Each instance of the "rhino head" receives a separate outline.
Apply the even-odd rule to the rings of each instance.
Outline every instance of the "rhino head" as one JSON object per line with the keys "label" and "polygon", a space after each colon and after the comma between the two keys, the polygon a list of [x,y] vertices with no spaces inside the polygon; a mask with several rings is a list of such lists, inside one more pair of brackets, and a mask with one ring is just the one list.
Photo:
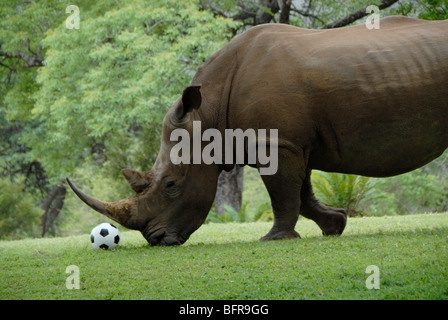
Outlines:
{"label": "rhino head", "polygon": [[80,190],[68,179],[67,180],[70,186],[80,199],[92,208],[124,226],[130,229],[139,230],[151,245],[179,245],[184,243],[194,231],[198,229],[205,220],[213,202],[216,191],[219,172],[217,165],[193,164],[173,164],[170,158],[170,150],[175,143],[170,140],[171,132],[177,128],[182,128],[191,133],[193,117],[199,117],[192,112],[201,106],[201,99],[200,86],[190,86],[185,89],[181,97],[172,106],[163,121],[161,145],[158,156],[151,170],[143,172],[124,168],[122,172],[132,189],[136,192],[135,196],[114,202],[107,202],[101,201],[87,195]]}

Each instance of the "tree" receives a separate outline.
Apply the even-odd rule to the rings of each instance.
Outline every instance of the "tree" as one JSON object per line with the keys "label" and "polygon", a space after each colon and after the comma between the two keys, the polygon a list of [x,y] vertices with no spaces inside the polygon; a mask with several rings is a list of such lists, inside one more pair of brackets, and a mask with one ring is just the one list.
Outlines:
{"label": "tree", "polygon": [[44,212],[41,217],[42,237],[45,235],[53,224],[59,213],[62,210],[66,193],[66,189],[64,185],[60,184],[53,187],[44,200],[41,207]]}
{"label": "tree", "polygon": [[[30,135],[26,137],[29,144],[34,146],[33,152],[43,157],[43,164],[50,176],[60,178],[70,175],[81,160],[97,161],[102,167],[112,167],[115,173],[124,167],[149,168],[155,159],[160,142],[160,124],[168,108],[177,98],[182,90],[189,82],[198,66],[225,42],[228,28],[235,25],[231,20],[215,19],[207,11],[199,11],[194,2],[160,1],[122,1],[118,6],[105,10],[99,15],[81,10],[81,28],[68,30],[63,24],[48,31],[43,43],[48,49],[44,68],[39,69],[37,82],[40,86],[32,113],[43,122],[40,127],[42,136]],[[52,143],[38,143],[42,138]]]}
{"label": "tree", "polygon": [[217,15],[231,18],[237,21],[242,21],[245,26],[252,26],[264,23],[277,22],[291,24],[302,27],[311,28],[332,28],[346,26],[368,15],[366,8],[370,5],[376,5],[382,10],[389,8],[400,0],[381,0],[377,1],[365,0],[346,0],[342,1],[326,0],[317,1],[309,0],[300,1],[282,0],[253,0],[249,1],[233,0],[202,0],[202,6],[208,8]]}
{"label": "tree", "polygon": [[61,183],[66,176],[73,175],[78,168],[95,166],[98,171],[118,173],[123,166],[149,169],[156,157],[160,142],[160,129],[163,116],[191,79],[199,65],[231,37],[229,30],[239,24],[229,19],[216,18],[208,11],[200,10],[196,1],[122,1],[111,4],[107,1],[85,1],[78,1],[80,29],[67,29],[66,20],[71,13],[66,13],[66,3],[51,1],[28,2],[16,1],[0,5],[0,62],[1,91],[0,130],[8,136],[0,145],[0,157],[1,175],[13,176],[24,171],[26,166],[40,169],[47,195],[42,205],[45,213],[42,217],[43,234],[61,209],[66,189]]}
{"label": "tree", "polygon": [[17,176],[15,181],[12,181],[8,178],[0,177],[0,239],[13,239],[25,236],[33,236],[37,234],[36,230],[38,222],[38,218],[42,213],[42,211],[34,205],[34,199],[31,194],[24,192],[25,186],[23,176]]}
{"label": "tree", "polygon": [[[447,19],[448,17],[448,0],[425,0],[427,1],[423,1],[421,12],[419,13],[419,17],[423,19],[432,20],[440,20]],[[414,8],[418,5],[414,4]]]}
{"label": "tree", "polygon": [[241,210],[242,202],[243,183],[244,173],[244,168],[238,165],[235,165],[234,169],[228,172],[224,171],[219,175],[214,203],[216,213],[220,214],[224,214],[226,208],[222,205],[227,205],[231,207],[238,212]]}
{"label": "tree", "polygon": [[[1,5],[0,11],[0,131],[2,138],[0,145],[0,176],[7,177],[12,180],[21,180],[24,175],[24,186],[17,197],[23,197],[27,199],[35,198],[36,191],[39,195],[45,194],[49,189],[49,182],[44,168],[38,158],[30,157],[29,153],[31,149],[23,140],[23,134],[32,130],[39,125],[38,120],[32,118],[31,111],[35,102],[33,96],[38,88],[36,81],[37,69],[43,66],[45,51],[41,45],[46,31],[54,25],[60,13],[51,1],[40,1],[38,5],[32,1],[28,3],[19,1],[11,1]],[[26,222],[22,222],[25,226]]]}

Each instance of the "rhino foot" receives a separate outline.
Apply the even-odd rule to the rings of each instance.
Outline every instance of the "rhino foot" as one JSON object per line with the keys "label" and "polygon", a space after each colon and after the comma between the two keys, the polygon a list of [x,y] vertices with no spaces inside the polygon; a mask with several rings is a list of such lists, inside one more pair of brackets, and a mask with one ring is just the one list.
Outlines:
{"label": "rhino foot", "polygon": [[291,239],[296,238],[300,238],[300,237],[299,233],[294,230],[277,230],[271,229],[271,231],[261,238],[260,241],[274,240]]}
{"label": "rhino foot", "polygon": [[347,218],[347,214],[345,209],[342,209],[327,207],[325,211],[325,215],[322,215],[318,222],[317,222],[322,231],[323,236],[337,235],[341,235],[345,229]]}

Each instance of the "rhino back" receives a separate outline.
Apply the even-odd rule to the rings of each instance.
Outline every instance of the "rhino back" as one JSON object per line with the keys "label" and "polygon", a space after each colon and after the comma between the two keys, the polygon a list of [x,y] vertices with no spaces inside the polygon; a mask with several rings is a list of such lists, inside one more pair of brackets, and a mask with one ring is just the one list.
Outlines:
{"label": "rhino back", "polygon": [[320,136],[321,148],[316,150],[311,160],[315,160],[315,166],[326,170],[362,174],[372,176],[387,176],[406,172],[425,164],[440,155],[448,145],[448,91],[445,86],[448,81],[448,21],[443,22],[423,23],[401,26],[394,24],[379,30],[359,29],[359,32],[352,32],[349,37],[335,35],[332,41],[327,38],[321,40],[308,54],[313,58],[308,60],[305,73],[311,76],[304,81],[310,92],[314,91],[312,104],[316,109],[314,116],[320,118],[321,127]]}
{"label": "rhino back", "polygon": [[445,86],[448,81],[448,21],[431,22],[400,17],[382,19],[380,30],[368,30],[364,25],[328,30],[307,30],[284,25],[265,25],[253,28],[235,39],[211,57],[198,72],[195,81],[205,84],[205,95],[215,96],[209,108],[220,114],[221,124],[227,128],[278,128],[280,143],[287,148],[300,148],[306,150],[310,168],[332,171],[373,176],[387,176],[409,171],[430,161],[442,153],[448,145],[448,91]]}

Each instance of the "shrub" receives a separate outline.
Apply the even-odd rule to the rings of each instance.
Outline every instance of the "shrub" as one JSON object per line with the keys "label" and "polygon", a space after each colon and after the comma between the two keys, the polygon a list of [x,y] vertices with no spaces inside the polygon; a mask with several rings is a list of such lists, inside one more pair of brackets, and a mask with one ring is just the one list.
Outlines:
{"label": "shrub", "polygon": [[260,204],[252,215],[250,213],[248,209],[247,211],[248,206],[246,201],[244,201],[239,212],[236,211],[232,206],[225,204],[222,205],[225,211],[224,214],[219,214],[212,210],[209,214],[207,218],[206,222],[222,223],[233,222],[240,222],[238,223],[246,222],[267,221],[271,221],[273,218],[273,213],[270,202],[267,202]]}
{"label": "shrub", "polygon": [[314,170],[311,178],[314,192],[316,196],[323,204],[334,207],[346,209],[349,216],[365,215],[365,212],[361,208],[362,205],[374,199],[379,199],[382,195],[377,190],[376,188],[379,184],[378,179],[354,175],[325,172]]}
{"label": "shrub", "polygon": [[383,180],[380,190],[385,196],[370,207],[373,211],[382,212],[393,212],[396,214],[413,214],[425,212],[443,212],[447,210],[448,204],[447,200],[448,196],[447,178],[441,174],[437,176],[434,174],[426,172],[421,168],[411,172],[397,176],[384,179]]}
{"label": "shrub", "polygon": [[25,188],[24,178],[17,182],[13,182],[9,178],[1,177],[0,180],[0,239],[10,239],[34,236],[36,236],[38,232],[39,218],[43,213],[41,209],[35,206],[35,201],[33,196],[24,190]]}

